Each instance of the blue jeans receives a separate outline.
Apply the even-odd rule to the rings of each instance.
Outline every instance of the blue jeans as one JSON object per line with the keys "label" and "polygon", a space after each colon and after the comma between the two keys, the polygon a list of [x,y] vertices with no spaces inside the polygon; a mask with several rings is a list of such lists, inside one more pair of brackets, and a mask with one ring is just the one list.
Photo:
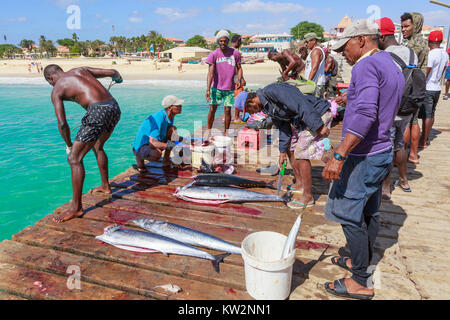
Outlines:
{"label": "blue jeans", "polygon": [[382,188],[382,183],[388,175],[392,166],[393,160],[393,151],[391,151],[368,157],[359,157],[349,156],[344,164],[340,180],[334,182],[331,187],[325,209],[325,215],[329,220],[340,223],[343,228],[351,254],[352,263],[353,279],[358,283],[364,286],[369,286],[368,281],[371,275],[367,272],[373,253],[373,249],[376,237],[379,227],[379,208],[381,204]]}

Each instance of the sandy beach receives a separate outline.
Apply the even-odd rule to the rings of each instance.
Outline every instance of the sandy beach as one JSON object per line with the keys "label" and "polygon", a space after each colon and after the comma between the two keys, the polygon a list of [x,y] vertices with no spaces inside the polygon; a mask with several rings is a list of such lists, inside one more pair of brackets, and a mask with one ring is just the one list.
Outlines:
{"label": "sandy beach", "polygon": [[[41,63],[44,69],[47,65],[54,64],[58,64],[65,70],[83,66],[87,66],[99,68],[117,69],[123,75],[124,79],[135,80],[205,80],[205,84],[208,67],[206,64],[183,64],[183,68],[182,72],[178,72],[179,63],[175,62],[163,63],[158,62],[155,66],[154,60],[144,59],[140,61],[131,61],[131,63],[125,58],[116,59],[104,58],[74,58],[68,59],[55,58],[51,59],[34,60],[35,63]],[[279,77],[279,65],[271,61],[251,65],[243,65],[244,75],[247,83],[266,84],[273,82]],[[36,67],[32,67],[32,73],[28,71],[29,60],[0,60],[0,77],[34,78],[43,76],[37,72]],[[112,64],[114,60],[117,64]]]}

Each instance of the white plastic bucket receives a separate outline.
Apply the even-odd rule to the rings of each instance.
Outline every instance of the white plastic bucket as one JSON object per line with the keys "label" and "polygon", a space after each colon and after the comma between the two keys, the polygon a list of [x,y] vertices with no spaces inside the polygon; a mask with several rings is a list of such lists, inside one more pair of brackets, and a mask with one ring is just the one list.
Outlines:
{"label": "white plastic bucket", "polygon": [[288,298],[291,292],[291,287],[293,267],[296,257],[296,250],[287,259],[281,259],[282,253],[287,237],[281,234],[273,232],[259,232],[249,235],[242,243],[242,255],[245,265],[245,275],[247,292],[257,300],[284,300]]}
{"label": "white plastic bucket", "polygon": [[192,159],[192,165],[195,167],[199,168],[202,164],[202,158],[207,164],[211,164],[213,163],[215,147],[212,145],[208,146],[193,146],[191,147]]}
{"label": "white plastic bucket", "polygon": [[219,149],[223,149],[230,150],[233,144],[233,139],[229,137],[223,136],[215,136],[214,139],[214,143],[215,147]]}

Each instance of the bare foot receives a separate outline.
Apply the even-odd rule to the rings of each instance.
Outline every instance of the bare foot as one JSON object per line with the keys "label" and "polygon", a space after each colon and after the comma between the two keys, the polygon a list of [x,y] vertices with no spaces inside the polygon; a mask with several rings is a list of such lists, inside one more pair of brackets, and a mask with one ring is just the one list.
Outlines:
{"label": "bare foot", "polygon": [[[352,269],[352,265],[351,260],[349,257],[346,261],[346,264],[347,268]],[[337,260],[339,260],[339,257],[334,257],[333,260],[337,265]]]}
{"label": "bare foot", "polygon": [[90,192],[91,194],[95,193],[112,194],[112,190],[110,186],[105,187],[101,186],[99,187],[98,187],[90,191],[92,192]]}
{"label": "bare foot", "polygon": [[[347,278],[346,280],[345,278],[345,285],[349,294],[356,294],[361,295],[370,296],[374,295],[374,288],[370,288],[362,286],[352,279],[351,278]],[[334,282],[332,282],[329,287],[332,290],[334,290]]]}
{"label": "bare foot", "polygon": [[308,206],[315,204],[315,200],[314,197],[305,195],[304,193],[303,195],[298,198],[300,199],[296,200]]}
{"label": "bare foot", "polygon": [[84,211],[83,210],[79,211],[73,211],[69,210],[64,213],[61,213],[54,217],[53,220],[56,223],[62,223],[76,218],[80,218],[84,215]]}

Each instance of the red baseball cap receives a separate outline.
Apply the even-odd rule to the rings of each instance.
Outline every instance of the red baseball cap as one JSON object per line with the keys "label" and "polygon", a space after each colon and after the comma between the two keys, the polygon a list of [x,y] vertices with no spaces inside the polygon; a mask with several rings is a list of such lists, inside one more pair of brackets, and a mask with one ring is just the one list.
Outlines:
{"label": "red baseball cap", "polygon": [[431,42],[442,42],[443,40],[443,32],[439,30],[435,30],[430,33],[428,40]]}
{"label": "red baseball cap", "polygon": [[385,17],[375,21],[379,26],[380,30],[382,36],[390,35],[394,35],[395,33],[395,26],[393,22],[390,18]]}

